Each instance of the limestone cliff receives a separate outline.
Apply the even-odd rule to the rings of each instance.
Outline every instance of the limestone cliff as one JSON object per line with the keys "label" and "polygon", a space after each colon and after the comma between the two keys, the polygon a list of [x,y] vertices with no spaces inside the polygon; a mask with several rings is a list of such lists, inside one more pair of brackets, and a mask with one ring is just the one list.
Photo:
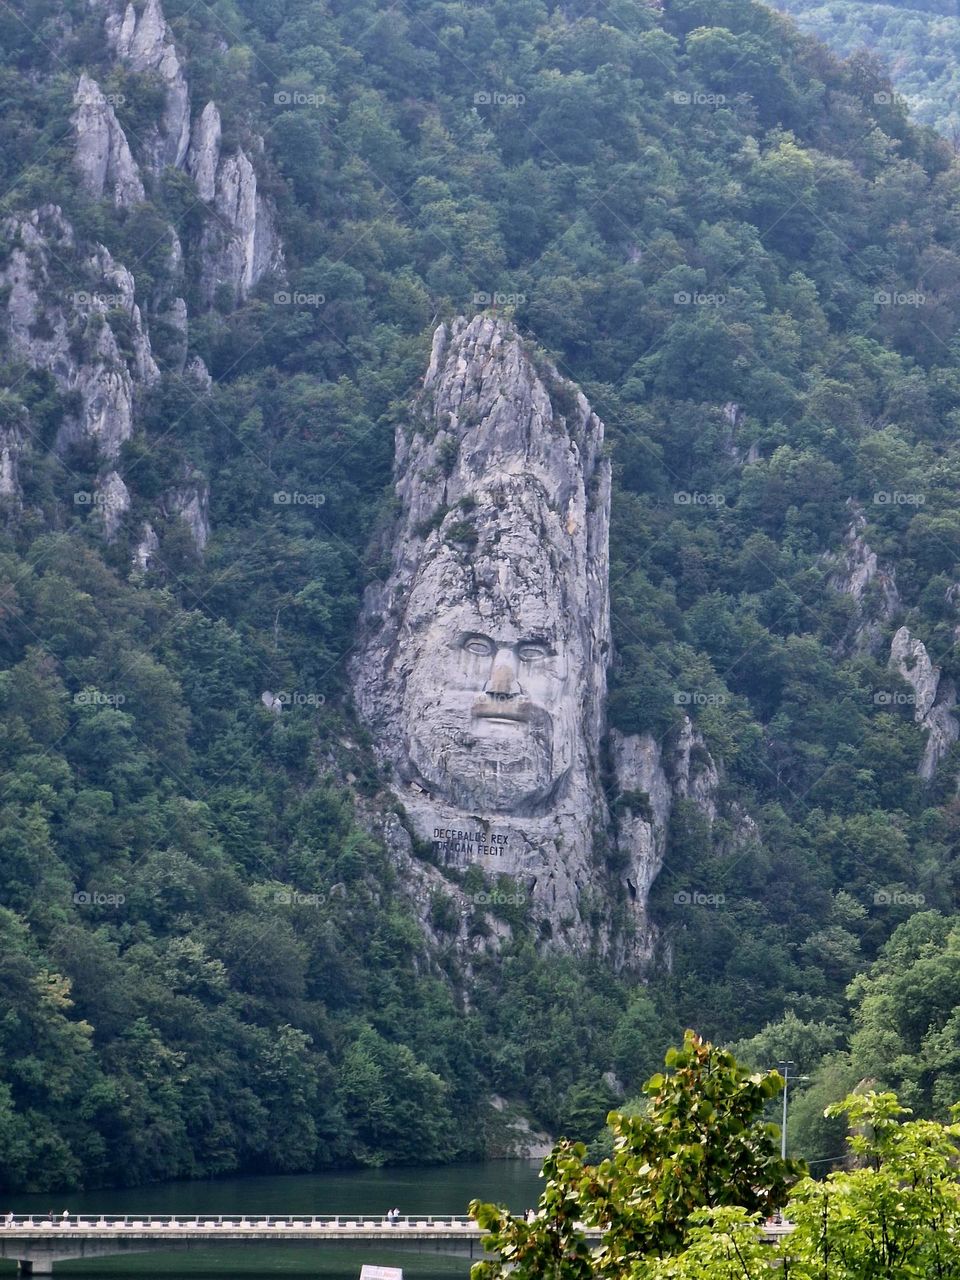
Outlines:
{"label": "limestone cliff", "polygon": [[[660,740],[650,733],[626,735],[611,729],[609,740],[611,762],[619,793],[616,806],[616,841],[627,865],[626,880],[630,895],[645,905],[651,887],[665,861],[670,819],[677,799],[691,800],[711,824],[717,816],[717,793],[720,777],[718,769],[703,739],[688,717],[684,716],[681,726]],[[652,944],[652,935],[647,935],[646,944]]]}
{"label": "limestone cliff", "polygon": [[581,393],[544,361],[537,361],[509,326],[488,314],[439,326],[413,424],[397,426],[396,492],[399,509],[389,575],[367,591],[359,655],[352,668],[360,714],[376,729],[378,749],[419,838],[432,844],[437,858],[450,867],[478,866],[516,878],[542,927],[569,948],[585,951],[596,934],[590,915],[599,898],[594,842],[605,839],[609,820],[600,780],[600,754],[610,645],[607,590],[610,467],[602,454],[603,426]]}
{"label": "limestone cliff", "polygon": [[867,521],[862,512],[854,506],[852,518],[844,537],[843,546],[839,553],[824,557],[825,567],[829,569],[827,584],[830,589],[851,599],[854,607],[846,634],[837,638],[835,647],[838,652],[864,652],[877,653],[883,638],[885,625],[890,623],[902,607],[893,569],[880,564],[878,557],[867,541],[865,534]]}
{"label": "limestone cliff", "polygon": [[83,188],[96,199],[107,197],[118,207],[127,207],[143,201],[145,193],[139,171],[113,107],[94,79],[84,73],[79,79],[74,98],[75,111],[71,119],[76,134],[75,163]]}
{"label": "limestone cliff", "polygon": [[[201,302],[209,307],[224,287],[234,301],[242,300],[266,273],[282,269],[283,250],[272,202],[260,191],[255,168],[248,153],[262,149],[262,139],[253,135],[246,151],[241,147],[221,155],[221,117],[215,102],[208,102],[197,118],[191,118],[189,87],[171,29],[159,0],[148,0],[143,8],[110,0],[92,0],[105,8],[104,27],[107,47],[117,59],[133,71],[157,76],[163,88],[163,107],[158,119],[150,123],[135,141],[135,149],[147,171],[157,175],[166,167],[185,168],[195,180],[199,197],[211,211],[195,249]],[[110,105],[89,76],[84,76],[78,89],[76,164],[86,188],[97,197],[106,194],[120,206],[143,200],[143,186],[127,140]]]}
{"label": "limestone cliff", "polygon": [[927,731],[927,738],[918,771],[919,775],[926,780],[933,778],[941,761],[960,734],[960,729],[954,711],[956,704],[956,690],[952,681],[941,677],[941,669],[932,662],[924,644],[905,625],[897,631],[892,640],[889,666],[913,689],[915,721]]}
{"label": "limestone cliff", "polygon": [[150,127],[142,141],[150,167],[157,173],[166,166],[180,167],[184,163],[190,136],[190,107],[189,90],[170,30],[159,0],[148,0],[140,13],[131,2],[109,13],[106,20],[107,41],[116,55],[134,71],[155,73],[163,84],[164,104],[161,119]]}
{"label": "limestone cliff", "polygon": [[200,248],[201,260],[200,293],[205,304],[211,305],[221,288],[226,287],[234,300],[243,298],[266,273],[280,271],[283,261],[282,248],[271,206],[258,190],[256,170],[242,148],[227,156],[220,156],[220,117],[213,102],[207,104],[195,130],[188,163],[202,199],[211,206],[212,215],[205,225]]}
{"label": "limestone cliff", "polygon": [[[83,438],[96,440],[104,460],[115,459],[122,443],[132,435],[136,388],[150,386],[159,376],[136,298],[133,275],[101,245],[81,261],[88,287],[63,290],[52,283],[52,261],[77,256],[76,234],[57,206],[48,205],[27,215],[7,218],[2,231],[13,246],[0,275],[6,294],[5,314],[0,314],[14,356],[30,367],[49,371],[62,392],[73,392],[77,409],[65,417],[57,441],[61,445]],[[119,343],[111,322],[111,312],[125,316],[124,342]]]}

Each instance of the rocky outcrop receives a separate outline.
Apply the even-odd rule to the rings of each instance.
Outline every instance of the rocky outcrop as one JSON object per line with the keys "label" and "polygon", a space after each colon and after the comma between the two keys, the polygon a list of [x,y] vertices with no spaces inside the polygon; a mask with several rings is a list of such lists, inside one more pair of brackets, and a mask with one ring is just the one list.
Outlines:
{"label": "rocky outcrop", "polygon": [[619,792],[615,808],[617,843],[627,863],[626,881],[629,892],[637,901],[645,903],[651,887],[663,864],[672,809],[678,799],[687,799],[697,806],[711,824],[716,818],[719,771],[702,737],[686,715],[679,729],[669,734],[663,746],[651,733],[627,735],[611,729],[609,736],[611,764]]}
{"label": "rocky outcrop", "polygon": [[121,11],[115,10],[108,15],[106,25],[108,42],[118,57],[134,71],[155,73],[164,85],[164,104],[161,121],[148,129],[141,139],[148,167],[158,174],[165,166],[182,167],[190,140],[190,120],[189,89],[159,0],[148,0],[140,14],[131,2]]}
{"label": "rocky outcrop", "polygon": [[186,524],[198,553],[204,551],[210,535],[209,508],[209,486],[204,476],[197,472],[191,474],[178,489],[168,496],[167,505],[170,512]]}
{"label": "rocky outcrop", "polygon": [[500,1095],[494,1094],[487,1099],[488,1112],[485,1124],[485,1155],[487,1159],[510,1159],[543,1160],[551,1153],[555,1140],[546,1132],[533,1126],[522,1105],[511,1102]]}
{"label": "rocky outcrop", "polygon": [[432,844],[437,861],[455,868],[474,865],[513,877],[528,896],[533,916],[559,945],[585,951],[594,939],[593,908],[599,895],[592,845],[605,835],[608,819],[599,773],[609,642],[607,582],[610,468],[602,453],[603,427],[582,394],[545,361],[538,361],[501,320],[483,315],[439,327],[413,424],[396,430],[397,525],[390,532],[392,563],[387,580],[367,590],[358,656],[351,668],[357,703],[364,720],[376,727],[378,750],[418,837]]}
{"label": "rocky outcrop", "polygon": [[[160,121],[146,128],[136,141],[145,166],[156,174],[166,166],[185,167],[194,179],[200,198],[211,211],[198,245],[200,294],[204,306],[210,306],[224,288],[235,302],[243,299],[265,274],[282,269],[283,251],[272,203],[260,192],[253,162],[241,147],[225,157],[221,152],[221,118],[215,102],[208,102],[191,127],[189,89],[160,0],[148,0],[140,12],[131,2],[124,7],[113,0],[93,0],[107,4],[106,38],[115,55],[134,71],[158,76],[164,87],[164,106]],[[78,121],[78,161],[87,189],[98,196],[113,188],[117,203],[131,203],[143,198],[143,189],[126,140],[111,107],[103,102],[99,107],[87,106]],[[123,181],[113,175],[122,171]]]}
{"label": "rocky outcrop", "polygon": [[741,407],[738,403],[732,401],[724,403],[721,409],[723,424],[723,450],[734,462],[749,465],[755,464],[759,460],[760,454],[757,444],[753,442],[744,450],[738,440],[738,433],[745,417]]}
{"label": "rocky outcrop", "polygon": [[110,542],[116,536],[124,515],[130,509],[130,494],[124,481],[116,471],[111,471],[104,477],[99,487],[97,509],[101,517],[106,538]]}
{"label": "rocky outcrop", "polygon": [[201,114],[194,123],[187,160],[187,167],[196,184],[200,199],[210,204],[216,196],[216,178],[220,161],[221,119],[215,102],[207,102]]}
{"label": "rocky outcrop", "polygon": [[195,354],[184,367],[184,375],[196,382],[202,390],[207,391],[212,385],[213,379],[203,359]]}
{"label": "rocky outcrop", "polygon": [[933,778],[941,761],[960,734],[960,729],[953,711],[956,705],[956,690],[952,681],[941,678],[941,669],[932,662],[924,644],[904,626],[895,633],[891,646],[890,666],[913,690],[915,721],[927,731],[927,738],[918,774],[927,781]]}
{"label": "rocky outcrop", "polygon": [[[227,288],[234,299],[243,299],[266,273],[281,270],[283,261],[282,247],[271,207],[259,192],[254,167],[243,150],[239,149],[235,154],[222,158],[218,164],[211,207],[212,215],[203,232],[200,249],[201,257],[200,292],[205,305],[211,305],[221,288]],[[197,170],[206,176],[207,168],[201,168]]]}
{"label": "rocky outcrop", "polygon": [[[61,391],[75,393],[78,409],[66,417],[58,435],[59,446],[80,439],[95,439],[105,460],[115,459],[122,443],[132,435],[135,388],[152,384],[159,376],[135,297],[133,276],[100,245],[86,263],[91,287],[64,292],[51,283],[51,256],[75,256],[75,234],[57,206],[46,206],[28,215],[8,218],[2,228],[14,247],[0,274],[0,283],[7,291],[5,322],[13,355],[31,367],[49,371]],[[116,310],[126,315],[123,351],[111,325],[110,314]]]}
{"label": "rocky outcrop", "polygon": [[824,556],[825,566],[830,570],[826,585],[833,591],[852,598],[855,608],[851,624],[844,636],[837,640],[837,651],[869,652],[876,653],[883,636],[883,629],[899,612],[901,604],[894,571],[881,566],[877,556],[865,538],[866,519],[861,511],[854,509],[853,517],[844,537],[843,547],[839,554]]}
{"label": "rocky outcrop", "polygon": [[145,522],[142,528],[140,539],[135,549],[132,560],[132,566],[135,574],[142,575],[146,573],[153,567],[153,563],[159,550],[159,539],[150,522]]}
{"label": "rocky outcrop", "polygon": [[143,202],[145,194],[139,171],[112,105],[92,78],[83,73],[79,79],[74,98],[75,111],[71,118],[76,135],[74,160],[83,188],[95,199],[109,198],[117,207],[127,207]]}
{"label": "rocky outcrop", "polygon": [[23,433],[11,425],[0,429],[0,499],[18,506],[22,497],[19,479],[18,464],[24,445]]}
{"label": "rocky outcrop", "polygon": [[202,236],[201,296],[207,305],[213,302],[218,290],[225,285],[236,298],[242,299],[267,272],[280,270],[283,260],[282,249],[271,205],[259,194],[254,166],[242,149],[224,158],[221,154],[221,118],[215,102],[207,103],[194,125],[186,166],[194,179],[200,198],[211,207],[212,216]]}

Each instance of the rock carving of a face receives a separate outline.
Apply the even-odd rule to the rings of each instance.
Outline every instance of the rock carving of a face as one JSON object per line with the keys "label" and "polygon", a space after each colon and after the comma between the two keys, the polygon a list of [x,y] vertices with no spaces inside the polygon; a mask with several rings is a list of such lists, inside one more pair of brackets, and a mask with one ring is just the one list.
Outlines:
{"label": "rock carving of a face", "polygon": [[574,691],[568,645],[556,620],[545,625],[541,610],[535,607],[494,621],[474,602],[464,601],[452,614],[436,620],[425,633],[405,690],[409,758],[427,790],[462,808],[480,807],[495,812],[533,812],[553,798],[571,765],[571,739],[575,730]]}
{"label": "rock carving of a face", "polygon": [[452,822],[457,811],[466,818],[524,819],[515,825],[532,839],[548,829],[584,843],[596,806],[592,779],[601,732],[608,631],[606,599],[608,468],[601,455],[603,427],[584,400],[547,365],[540,372],[520,338],[498,319],[483,315],[439,328],[412,431],[405,422],[397,427],[397,513],[389,581],[370,586],[365,612],[370,625],[364,650],[354,667],[358,703],[419,832]]}

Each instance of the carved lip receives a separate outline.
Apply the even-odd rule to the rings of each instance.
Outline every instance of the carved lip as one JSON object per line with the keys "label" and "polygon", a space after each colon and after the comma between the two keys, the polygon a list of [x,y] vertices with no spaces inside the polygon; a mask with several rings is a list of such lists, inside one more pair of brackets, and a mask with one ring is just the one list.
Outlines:
{"label": "carved lip", "polygon": [[480,698],[474,704],[472,710],[472,717],[516,723],[526,723],[530,720],[533,708],[529,701],[525,701],[514,703],[496,701],[486,698]]}

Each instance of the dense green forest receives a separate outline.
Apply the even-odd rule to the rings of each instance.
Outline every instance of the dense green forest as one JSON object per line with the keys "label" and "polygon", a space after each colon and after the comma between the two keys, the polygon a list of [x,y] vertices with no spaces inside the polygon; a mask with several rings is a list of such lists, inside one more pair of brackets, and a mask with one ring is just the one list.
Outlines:
{"label": "dense green forest", "polygon": [[866,53],[879,58],[888,70],[894,88],[916,120],[939,129],[955,147],[960,143],[960,10],[955,0],[888,0],[879,4],[860,0],[773,0],[773,7],[793,16],[802,30],[817,36],[843,57],[861,57]]}
{"label": "dense green forest", "polygon": [[[191,251],[204,230],[187,175],[167,169],[135,211],[89,200],[75,182],[68,120],[78,71],[95,74],[134,140],[157,110],[156,85],[110,61],[99,11],[84,0],[21,0],[0,8],[0,217],[56,203],[77,230],[78,245],[59,248],[50,288],[76,287],[86,245],[99,241],[133,270],[162,371],[118,466],[134,502],[112,544],[72,496],[98,466],[88,442],[63,453],[49,448],[67,406],[50,377],[3,356],[2,421],[34,442],[21,467],[23,510],[9,510],[2,535],[0,857],[0,1182],[9,1188],[126,1182],[250,1169],[296,1171],[342,1162],[451,1160],[484,1150],[491,1092],[519,1100],[551,1131],[589,1137],[613,1100],[605,1071],[633,1091],[687,1024],[763,1060],[790,1055],[813,1080],[797,1108],[811,1157],[841,1150],[820,1109],[866,1073],[939,1112],[950,1100],[956,1050],[957,747],[928,784],[916,776],[924,736],[886,667],[892,622],[874,653],[846,645],[854,604],[827,584],[857,501],[872,548],[896,569],[901,615],[953,679],[960,527],[960,198],[951,148],[914,124],[872,62],[844,63],[750,0],[610,0],[600,10],[581,0],[417,0],[389,9],[374,0],[171,0],[164,6],[188,70],[195,111],[216,95],[227,139],[264,138],[257,178],[277,208],[291,305],[269,277],[241,303],[223,296],[204,312]],[[428,944],[391,862],[363,820],[382,795],[366,737],[353,722],[344,683],[372,529],[387,506],[395,424],[425,367],[434,319],[477,310],[497,295],[588,397],[608,427],[615,477],[611,583],[617,658],[609,715],[620,730],[666,732],[678,719],[677,688],[703,694],[689,709],[723,771],[723,794],[750,815],[756,839],[725,842],[691,805],[679,805],[652,904],[662,943],[647,982],[537,950],[522,918],[497,957],[479,912],[470,955],[445,944],[444,902],[436,901]],[[212,536],[202,556],[172,517],[148,574],[129,573],[141,517],[187,468],[209,477]],[[192,342],[215,379],[202,397],[166,358],[159,315],[172,272],[167,222],[184,240]],[[262,690],[299,691],[280,717],[261,704]],[[278,488],[325,495],[322,505],[277,505]],[[675,899],[694,888],[723,902],[699,908]],[[710,503],[677,503],[677,492],[711,495]]]}

